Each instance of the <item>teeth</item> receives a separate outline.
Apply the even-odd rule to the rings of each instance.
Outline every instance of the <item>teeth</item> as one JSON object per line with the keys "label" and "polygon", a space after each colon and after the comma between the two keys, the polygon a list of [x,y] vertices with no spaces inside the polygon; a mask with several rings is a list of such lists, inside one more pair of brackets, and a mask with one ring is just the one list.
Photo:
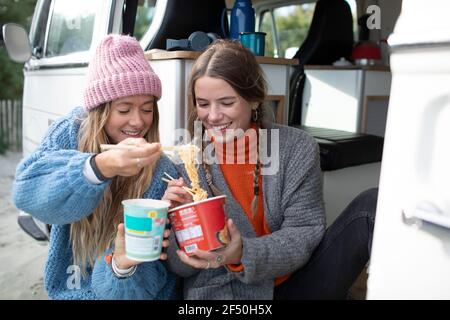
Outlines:
{"label": "teeth", "polygon": [[213,129],[216,130],[222,130],[226,128],[231,124],[229,123],[224,125],[218,126],[213,126]]}
{"label": "teeth", "polygon": [[140,131],[127,131],[123,130],[124,133],[128,135],[133,135],[131,136],[139,135]]}

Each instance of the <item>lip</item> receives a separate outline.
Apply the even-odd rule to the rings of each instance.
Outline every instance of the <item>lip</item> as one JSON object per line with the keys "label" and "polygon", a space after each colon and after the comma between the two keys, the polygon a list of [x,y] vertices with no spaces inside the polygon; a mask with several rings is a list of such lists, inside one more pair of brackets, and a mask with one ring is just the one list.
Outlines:
{"label": "lip", "polygon": [[[140,137],[143,131],[144,130],[129,130],[131,131],[125,130],[121,130],[122,134],[127,135],[125,136],[136,137]],[[131,133],[135,133],[136,134],[131,134]]]}
{"label": "lip", "polygon": [[[229,129],[232,124],[232,122],[227,123],[229,124],[217,125],[210,125],[210,130],[211,130],[215,132],[221,133],[225,133],[227,129]],[[223,128],[220,128],[221,126]],[[219,128],[217,128],[218,126]]]}

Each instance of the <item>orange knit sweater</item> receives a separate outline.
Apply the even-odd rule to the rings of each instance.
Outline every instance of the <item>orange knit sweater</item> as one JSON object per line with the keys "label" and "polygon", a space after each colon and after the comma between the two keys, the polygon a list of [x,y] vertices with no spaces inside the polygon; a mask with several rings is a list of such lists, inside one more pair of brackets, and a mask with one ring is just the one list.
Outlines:
{"label": "orange knit sweater", "polygon": [[[272,233],[265,218],[264,211],[262,185],[262,176],[259,175],[258,183],[259,187],[258,208],[256,215],[254,216],[251,209],[251,203],[254,197],[253,190],[253,173],[255,168],[257,145],[257,136],[249,134],[250,138],[246,135],[234,141],[234,150],[225,150],[225,144],[215,144],[216,154],[218,158],[223,160],[220,166],[225,179],[233,196],[241,206],[254,228],[255,232],[258,237]],[[238,163],[238,154],[243,152],[244,149],[238,151],[237,145],[244,145],[243,139],[247,140],[245,143],[245,163]],[[235,272],[241,272],[245,266],[241,265],[228,265],[229,269]],[[287,279],[290,275],[286,275],[275,279],[275,285],[278,285]],[[257,132],[257,126],[254,124],[250,127]],[[231,158],[234,158],[233,163],[229,163]]]}

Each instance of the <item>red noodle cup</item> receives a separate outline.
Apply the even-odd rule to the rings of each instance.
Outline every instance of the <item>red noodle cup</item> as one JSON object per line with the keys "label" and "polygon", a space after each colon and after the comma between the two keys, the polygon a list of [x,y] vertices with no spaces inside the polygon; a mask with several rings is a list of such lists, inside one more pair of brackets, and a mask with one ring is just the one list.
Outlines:
{"label": "red noodle cup", "polygon": [[188,256],[192,255],[192,252],[196,249],[208,251],[215,250],[224,247],[228,242],[228,234],[226,230],[224,206],[226,196],[223,195],[184,205],[169,210],[169,216],[179,247],[185,251]]}

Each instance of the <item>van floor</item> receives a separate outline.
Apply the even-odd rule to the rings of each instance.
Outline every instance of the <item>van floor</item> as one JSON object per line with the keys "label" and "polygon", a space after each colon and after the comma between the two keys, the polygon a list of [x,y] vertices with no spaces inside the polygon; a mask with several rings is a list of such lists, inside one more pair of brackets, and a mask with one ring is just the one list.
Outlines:
{"label": "van floor", "polygon": [[364,300],[366,299],[367,287],[367,281],[368,277],[367,268],[366,266],[359,275],[353,284],[349,291],[349,296],[348,298],[352,300]]}

